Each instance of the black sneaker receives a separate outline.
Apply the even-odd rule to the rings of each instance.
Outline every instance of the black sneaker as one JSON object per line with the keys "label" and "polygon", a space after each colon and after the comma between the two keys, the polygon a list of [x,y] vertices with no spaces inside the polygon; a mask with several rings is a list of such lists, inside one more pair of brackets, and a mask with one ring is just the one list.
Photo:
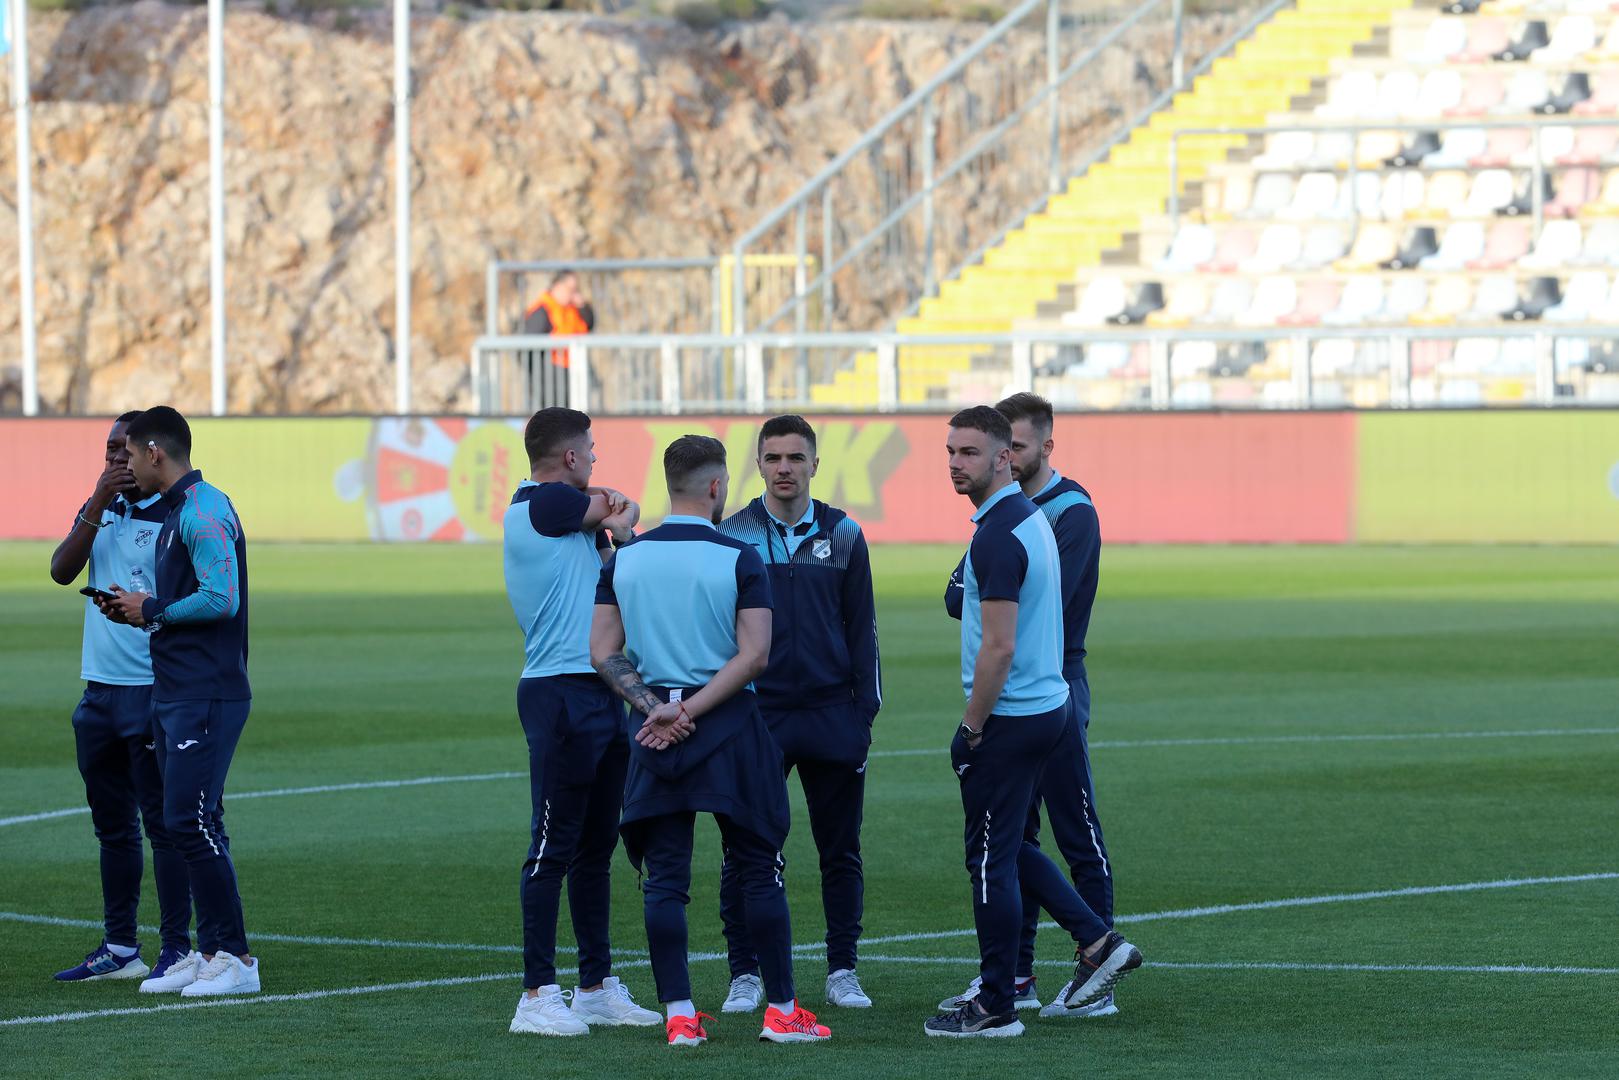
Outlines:
{"label": "black sneaker", "polygon": [[1140,966],[1143,959],[1141,953],[1117,932],[1109,931],[1102,947],[1092,956],[1085,957],[1083,947],[1076,947],[1075,977],[1056,998],[1068,1010],[1080,1009],[1106,997],[1123,977]]}
{"label": "black sneaker", "polygon": [[944,1013],[924,1022],[925,1035],[956,1038],[991,1037],[1013,1037],[1023,1035],[1024,1027],[1014,1010],[998,1014],[989,1014],[973,1001],[952,1012]]}

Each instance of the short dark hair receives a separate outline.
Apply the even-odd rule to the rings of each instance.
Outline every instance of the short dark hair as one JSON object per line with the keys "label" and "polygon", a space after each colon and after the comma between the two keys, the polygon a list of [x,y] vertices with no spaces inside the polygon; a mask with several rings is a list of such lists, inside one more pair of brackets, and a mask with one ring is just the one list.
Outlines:
{"label": "short dark hair", "polygon": [[1049,434],[1054,426],[1053,408],[1048,400],[1032,392],[1018,392],[1003,399],[994,406],[1011,424],[1023,420],[1031,421],[1036,429]]}
{"label": "short dark hair", "polygon": [[784,414],[769,419],[761,426],[756,454],[762,454],[763,442],[768,438],[790,435],[799,435],[807,440],[812,457],[816,451],[816,437],[813,428],[802,416],[795,414]]}
{"label": "short dark hair", "polygon": [[1003,445],[1009,447],[1011,442],[1011,434],[1010,421],[995,408],[985,405],[968,407],[960,411],[951,418],[950,423],[951,428],[978,430],[985,433]]}
{"label": "short dark hair", "polygon": [[524,442],[532,468],[590,430],[591,420],[586,413],[563,407],[549,407],[537,411],[529,420],[525,428]]}
{"label": "short dark hair", "polygon": [[725,444],[715,437],[693,434],[687,434],[676,439],[665,450],[663,460],[666,482],[671,492],[687,493],[689,486],[703,473],[716,466],[726,468],[727,458]]}
{"label": "short dark hair", "polygon": [[578,276],[573,269],[565,268],[554,273],[550,280],[549,288],[553,288],[560,284],[566,279]]}
{"label": "short dark hair", "polygon": [[138,417],[142,415],[142,410],[130,410],[116,417],[114,423],[117,424],[121,423],[128,424],[132,422]]}
{"label": "short dark hair", "polygon": [[125,436],[138,445],[154,443],[172,458],[188,461],[192,446],[191,430],[183,415],[173,408],[165,405],[160,405],[141,411],[130,423]]}

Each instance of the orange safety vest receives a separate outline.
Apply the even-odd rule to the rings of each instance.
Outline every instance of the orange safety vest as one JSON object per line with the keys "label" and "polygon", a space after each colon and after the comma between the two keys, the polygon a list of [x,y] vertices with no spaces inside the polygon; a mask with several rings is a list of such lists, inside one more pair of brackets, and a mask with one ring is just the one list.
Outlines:
{"label": "orange safety vest", "polygon": [[[579,310],[573,306],[562,303],[545,291],[525,313],[525,320],[543,307],[546,311],[551,324],[553,336],[569,336],[586,334],[590,329]],[[554,366],[566,369],[570,365],[567,350],[556,349],[551,351],[551,362]]]}

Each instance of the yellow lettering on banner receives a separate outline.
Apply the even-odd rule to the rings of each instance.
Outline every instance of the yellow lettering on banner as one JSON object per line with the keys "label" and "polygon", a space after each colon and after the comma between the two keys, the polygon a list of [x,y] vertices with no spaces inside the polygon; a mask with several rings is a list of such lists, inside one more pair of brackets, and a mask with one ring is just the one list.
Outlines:
{"label": "yellow lettering on banner", "polygon": [[662,422],[650,420],[645,427],[652,438],[652,448],[645,474],[644,486],[639,499],[642,521],[659,521],[669,513],[669,502],[664,478],[663,453],[673,441],[685,434],[714,435],[713,430],[706,425],[685,421]]}
{"label": "yellow lettering on banner", "polygon": [[[896,424],[890,421],[858,423],[848,421],[835,421],[824,424],[817,432],[818,454],[821,462],[815,484],[822,499],[847,508],[865,510],[878,505],[880,486],[903,456],[905,441]],[[888,443],[897,434],[900,445],[890,453]]]}
{"label": "yellow lettering on banner", "polygon": [[[862,422],[838,420],[817,424],[817,452],[821,463],[811,491],[820,499],[858,512],[879,509],[881,485],[903,459],[907,443],[897,424],[891,421]],[[659,521],[670,511],[663,471],[663,454],[668,445],[684,434],[698,434],[721,438],[726,446],[731,486],[725,513],[730,515],[764,492],[764,480],[759,474],[756,457],[758,430],[762,420],[750,419],[727,422],[722,435],[710,425],[688,421],[647,421],[653,447],[640,500],[643,521]]]}

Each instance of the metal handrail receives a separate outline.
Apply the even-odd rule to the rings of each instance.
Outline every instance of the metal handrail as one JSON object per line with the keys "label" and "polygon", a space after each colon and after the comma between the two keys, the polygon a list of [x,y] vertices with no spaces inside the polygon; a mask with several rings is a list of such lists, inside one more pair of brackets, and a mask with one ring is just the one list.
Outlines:
{"label": "metal handrail", "polygon": [[[1556,323],[1527,328],[1523,325],[1429,326],[1401,325],[1322,326],[1230,328],[1147,328],[1124,330],[1107,328],[1027,330],[1004,333],[904,334],[888,331],[850,332],[660,335],[591,335],[569,339],[567,347],[575,354],[580,348],[657,349],[669,344],[679,348],[726,349],[769,348],[773,349],[832,348],[866,351],[876,346],[917,347],[956,345],[986,347],[1032,344],[1068,346],[1146,342],[1231,342],[1287,340],[1389,339],[1454,340],[1468,338],[1517,338],[1537,336],[1619,340],[1619,323]],[[472,348],[481,351],[530,351],[557,347],[556,339],[542,335],[495,335],[479,337]]]}
{"label": "metal handrail", "polygon": [[[1048,103],[1072,77],[1095,62],[1118,37],[1167,2],[1172,8],[1174,25],[1171,93],[1184,86],[1183,35],[1183,0],[1146,0],[1066,68],[1059,68],[1056,50],[1056,30],[1061,19],[1057,0],[1024,0],[973,44],[912,93],[733,243],[732,253],[739,258],[754,244],[793,214],[796,245],[802,258],[809,207],[818,195],[822,200],[823,248],[830,241],[831,182],[902,121],[920,112],[923,120],[922,187],[836,259],[823,249],[820,274],[794,294],[793,304],[783,306],[758,325],[770,326],[795,304],[801,309],[806,297],[818,287],[826,293],[835,274],[908,213],[921,205],[925,221],[931,225],[933,193],[1037,107]],[[937,176],[932,159],[933,129],[937,122],[936,95],[972,63],[1043,6],[1047,12],[1047,78],[1045,86],[1007,118],[982,135]],[[732,332],[748,332],[745,276],[737,265],[732,273]],[[1050,186],[1055,191],[1061,179],[1061,163],[1057,161],[1058,115],[1052,108]],[[930,257],[925,271],[930,291],[935,281]],[[931,255],[932,231],[929,227],[924,245]],[[1269,13],[1283,5],[1279,2],[1266,6]]]}
{"label": "metal handrail", "polygon": [[[1391,132],[1414,133],[1457,130],[1528,129],[1533,132],[1533,160],[1529,166],[1446,166],[1444,171],[1475,172],[1490,168],[1527,169],[1532,175],[1531,203],[1534,227],[1538,232],[1543,223],[1542,193],[1545,164],[1541,159],[1540,142],[1542,130],[1551,127],[1619,127],[1619,117],[1573,117],[1565,115],[1544,115],[1515,120],[1463,120],[1428,122],[1392,122],[1360,121],[1252,126],[1227,126],[1175,129],[1170,132],[1167,164],[1170,176],[1170,191],[1167,210],[1173,228],[1178,229],[1180,216],[1179,139],[1183,136],[1246,136],[1297,133],[1350,135],[1354,139],[1367,132]],[[1352,183],[1360,171],[1370,171],[1359,166],[1357,156],[1352,153],[1344,171]],[[1359,226],[1359,202],[1351,193],[1351,220]],[[1557,165],[1558,170],[1594,167],[1587,165]]]}
{"label": "metal handrail", "polygon": [[[728,353],[738,375],[725,400],[747,411],[762,412],[767,406],[765,350],[789,352],[820,348],[875,355],[878,367],[876,398],[867,406],[881,412],[901,411],[901,347],[953,346],[972,349],[1005,348],[1010,352],[1010,389],[1034,389],[1036,347],[1090,347],[1106,344],[1146,344],[1151,349],[1147,378],[1152,409],[1174,408],[1172,346],[1180,342],[1225,343],[1291,342],[1293,350],[1288,377],[1297,398],[1286,407],[1310,407],[1313,400],[1312,344],[1321,341],[1383,342],[1388,345],[1389,408],[1410,406],[1410,352],[1413,341],[1522,340],[1532,342],[1535,358],[1535,406],[1578,406],[1588,403],[1557,397],[1557,354],[1560,341],[1619,343],[1619,324],[1537,323],[1532,326],[1388,326],[1215,329],[1170,328],[1021,331],[999,334],[900,334],[888,332],[662,335],[597,335],[569,338],[570,365],[567,372],[569,400],[587,401],[593,355],[606,350],[636,350],[658,357],[661,390],[655,399],[664,414],[682,413],[680,350],[695,350],[709,357]],[[485,354],[537,352],[556,345],[550,337],[527,335],[481,337],[471,348],[470,367],[474,411],[490,412],[486,391],[500,385],[499,368],[485,368]]]}
{"label": "metal handrail", "polygon": [[[1136,129],[1150,120],[1151,116],[1169,105],[1187,82],[1193,82],[1208,71],[1217,60],[1227,54],[1265,22],[1295,0],[1271,0],[1201,59],[1188,75],[1183,72],[1179,20],[1176,25],[1175,64],[1172,84],[1105,142],[1090,153],[1068,173],[1069,178],[1080,176],[1110,155],[1114,148],[1127,140]],[[1048,192],[1021,213],[1012,217],[1003,228],[949,271],[943,280],[954,280],[967,268],[983,260],[989,251],[999,247],[1011,233],[1049,202],[1052,192]],[[902,312],[900,318],[914,314],[921,308],[919,299]]]}

